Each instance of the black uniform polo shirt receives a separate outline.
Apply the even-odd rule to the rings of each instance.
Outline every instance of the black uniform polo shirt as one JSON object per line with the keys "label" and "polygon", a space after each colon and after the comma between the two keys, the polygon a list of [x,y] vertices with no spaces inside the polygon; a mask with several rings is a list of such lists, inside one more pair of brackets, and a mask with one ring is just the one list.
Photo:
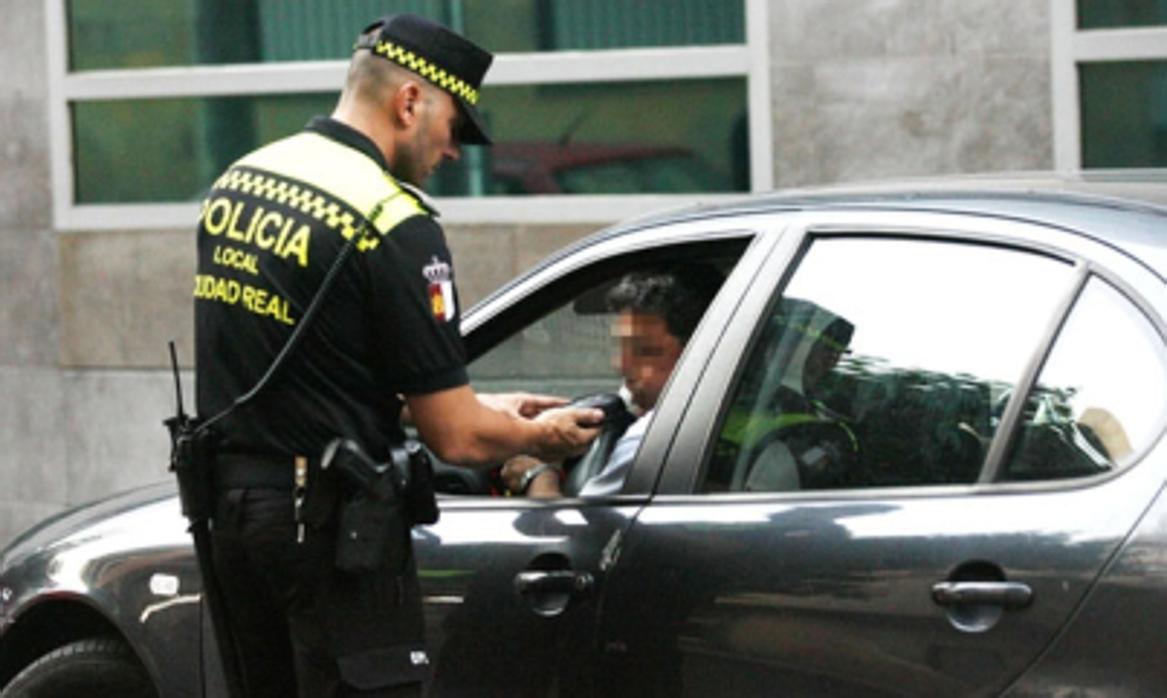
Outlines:
{"label": "black uniform polo shirt", "polygon": [[198,414],[208,418],[254,387],[288,339],[348,238],[360,236],[356,249],[332,287],[304,340],[273,380],[256,399],[220,423],[223,449],[229,452],[316,456],[327,442],[338,435],[358,439],[374,455],[383,456],[389,444],[402,438],[399,394],[427,394],[467,383],[452,259],[434,214],[418,193],[392,177],[379,150],[366,136],[336,121],[318,116],[300,133],[258,149],[232,165],[215,183],[203,204],[198,227],[198,270],[195,282]]}

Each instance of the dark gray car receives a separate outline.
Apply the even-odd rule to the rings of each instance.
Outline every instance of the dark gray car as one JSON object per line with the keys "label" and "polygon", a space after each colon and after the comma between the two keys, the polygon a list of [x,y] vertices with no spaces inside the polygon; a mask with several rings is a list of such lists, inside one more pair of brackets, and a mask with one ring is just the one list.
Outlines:
{"label": "dark gray car", "polygon": [[[443,470],[440,523],[415,530],[435,676],[432,694],[441,696],[1160,695],[1167,684],[1167,502],[1160,496],[1167,474],[1167,208],[1167,183],[1035,179],[952,182],[790,194],[639,220],[599,234],[554,256],[478,305],[462,324],[479,390],[520,389],[578,396],[617,388],[602,292],[626,271],[681,260],[712,261],[728,273],[726,282],[686,349],[653,417],[623,490],[612,498],[543,500],[490,496],[486,479],[460,470]],[[85,696],[114,681],[168,698],[221,694],[198,577],[171,485],[162,483],[63,514],[15,540],[0,559],[0,681],[8,698],[34,682],[81,680]]]}

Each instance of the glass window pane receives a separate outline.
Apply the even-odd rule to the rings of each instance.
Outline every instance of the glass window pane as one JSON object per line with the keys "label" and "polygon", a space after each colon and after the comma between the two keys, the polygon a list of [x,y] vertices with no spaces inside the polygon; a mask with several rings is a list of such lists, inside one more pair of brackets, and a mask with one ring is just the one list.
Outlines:
{"label": "glass window pane", "polygon": [[196,56],[193,8],[190,1],[143,3],[134,0],[70,0],[67,5],[70,60],[71,70],[165,66],[197,62]]}
{"label": "glass window pane", "polygon": [[1167,62],[1109,62],[1080,65],[1082,121],[1082,158],[1084,166],[1094,168],[1123,167],[1167,167]]}
{"label": "glass window pane", "polygon": [[833,239],[814,243],[768,316],[735,389],[705,481],[705,491],[771,491],[975,482],[996,426],[993,408],[1019,378],[1065,288],[1070,266],[1047,258],[989,247],[922,241]]}
{"label": "glass window pane", "polygon": [[1167,347],[1146,318],[1109,284],[1093,279],[1073,310],[1027,402],[1023,424],[1002,476],[1010,480],[1052,479],[1093,475],[1125,464],[1150,444],[1161,431],[1167,412]]}
{"label": "glass window pane", "polygon": [[286,96],[98,101],[73,104],[74,151],[76,198],[77,203],[115,203],[185,201],[199,199],[222,170],[237,158],[261,144],[300,130],[312,115],[331,112],[336,100],[336,95],[294,95]]}
{"label": "glass window pane", "polygon": [[486,3],[463,0],[276,0],[241,2],[233,0],[169,0],[159,3],[145,3],[140,0],[68,0],[72,69],[77,70],[295,60],[340,59],[348,56],[357,33],[372,20],[387,13],[410,12],[427,16],[455,29],[494,52],[516,52],[744,43],[744,0],[492,0]]}
{"label": "glass window pane", "polygon": [[496,145],[490,148],[467,148],[461,160],[443,165],[427,188],[436,195],[662,193],[749,190],[745,79],[726,79],[500,87],[486,89],[480,106],[487,119]]}
{"label": "glass window pane", "polygon": [[396,12],[411,12],[450,23],[442,9],[447,0],[269,0],[242,3],[235,0],[170,0],[154,3],[131,0],[68,0],[71,69],[80,70],[348,58],[356,34],[374,18]]}
{"label": "glass window pane", "polygon": [[1167,0],[1077,0],[1078,25],[1080,29],[1091,29],[1148,26],[1167,24]]}
{"label": "glass window pane", "polygon": [[[744,79],[609,84],[602,87],[585,85],[503,87],[486,90],[482,103],[497,144],[491,148],[467,148],[460,160],[444,165],[425,187],[432,195],[449,196],[580,193],[653,193],[723,191],[748,188],[749,160],[745,142],[746,100]],[[336,101],[335,93],[284,96],[97,101],[76,103],[73,108],[77,202],[86,203],[179,201],[197,199],[228,164],[255,147],[300,130],[312,115],[330,113]]]}
{"label": "glass window pane", "polygon": [[496,0],[489,3],[464,1],[467,33],[495,51],[545,51],[744,43],[745,39],[744,22],[744,2],[737,0],[551,0]]}

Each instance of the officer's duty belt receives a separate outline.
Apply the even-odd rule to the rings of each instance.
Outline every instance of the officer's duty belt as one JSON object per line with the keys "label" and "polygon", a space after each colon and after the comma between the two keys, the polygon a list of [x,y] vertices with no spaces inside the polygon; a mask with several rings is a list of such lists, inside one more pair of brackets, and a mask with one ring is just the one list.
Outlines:
{"label": "officer's duty belt", "polygon": [[291,491],[295,483],[295,472],[294,457],[290,455],[282,455],[247,453],[221,453],[216,456],[214,468],[214,483],[218,490],[255,487],[277,489]]}

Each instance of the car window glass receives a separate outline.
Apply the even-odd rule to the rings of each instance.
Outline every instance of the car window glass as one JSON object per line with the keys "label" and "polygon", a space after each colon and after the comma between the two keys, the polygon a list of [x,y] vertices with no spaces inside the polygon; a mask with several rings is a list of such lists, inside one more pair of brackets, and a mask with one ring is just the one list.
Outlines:
{"label": "car window glass", "polygon": [[991,408],[1019,379],[1068,284],[1070,265],[1041,256],[985,246],[917,240],[835,238],[816,241],[806,253],[781,296],[772,304],[728,404],[704,480],[704,491],[773,491],[974,482],[996,426]]}
{"label": "car window glass", "polygon": [[1162,340],[1145,316],[1109,284],[1093,278],[1087,286],[1070,315],[1035,385],[1027,397],[1022,422],[1001,475],[1008,480],[1040,480],[1086,476],[1112,470],[1129,462],[1161,432],[1167,408],[1167,353]]}

